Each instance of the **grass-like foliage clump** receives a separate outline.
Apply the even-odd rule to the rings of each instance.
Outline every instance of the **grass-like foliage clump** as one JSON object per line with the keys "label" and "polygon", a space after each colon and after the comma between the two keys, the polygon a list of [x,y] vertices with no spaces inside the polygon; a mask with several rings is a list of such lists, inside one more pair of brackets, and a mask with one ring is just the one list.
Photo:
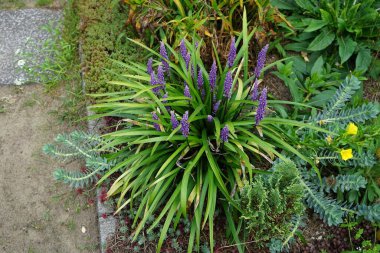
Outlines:
{"label": "grass-like foliage clump", "polygon": [[[221,65],[216,53],[212,67],[205,66],[199,56],[203,41],[190,43],[183,39],[178,51],[162,42],[158,53],[137,42],[152,53],[159,61],[150,59],[147,65],[131,62],[123,66],[134,73],[120,76],[120,80],[111,83],[129,88],[124,92],[110,93],[96,96],[104,101],[91,107],[98,112],[98,117],[108,115],[122,118],[125,125],[118,130],[105,135],[108,142],[107,147],[114,147],[120,150],[111,156],[119,162],[98,182],[101,183],[112,175],[118,175],[107,196],[119,196],[117,212],[129,205],[138,197],[142,199],[134,220],[135,239],[144,227],[148,218],[158,212],[159,214],[148,230],[154,229],[165,216],[166,218],[157,247],[159,252],[171,223],[175,226],[181,217],[190,218],[191,226],[188,248],[189,252],[200,244],[201,231],[207,224],[211,249],[214,245],[213,222],[216,208],[222,208],[226,217],[229,231],[235,242],[239,243],[239,230],[236,224],[243,222],[233,218],[235,213],[243,213],[238,204],[239,190],[244,180],[253,181],[253,173],[264,173],[260,168],[264,159],[271,163],[276,156],[286,160],[275,148],[279,147],[307,161],[292,145],[295,141],[287,137],[281,125],[310,127],[318,131],[325,131],[318,127],[278,117],[275,111],[269,109],[267,105],[279,103],[279,101],[267,101],[267,89],[260,87],[261,75],[264,71],[265,58],[268,45],[263,48],[258,57],[257,65],[252,75],[248,68],[248,44],[254,33],[248,33],[246,17],[243,18],[243,31],[239,37],[232,39],[226,66]],[[240,252],[243,246],[238,245]]]}

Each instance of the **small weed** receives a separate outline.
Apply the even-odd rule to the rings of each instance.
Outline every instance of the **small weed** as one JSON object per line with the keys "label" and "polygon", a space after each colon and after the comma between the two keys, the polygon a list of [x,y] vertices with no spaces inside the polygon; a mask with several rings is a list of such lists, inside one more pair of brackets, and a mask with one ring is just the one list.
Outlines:
{"label": "small weed", "polygon": [[29,227],[35,230],[39,231],[43,231],[46,227],[46,226],[41,219],[36,220],[32,221],[31,221],[28,226]]}
{"label": "small weed", "polygon": [[85,243],[81,245],[77,246],[77,248],[81,251],[95,251],[99,249],[99,247],[97,243],[93,242],[88,242],[90,243]]}
{"label": "small weed", "polygon": [[51,216],[50,211],[52,210],[48,210],[44,212],[43,215],[43,220],[48,221],[52,220],[51,219]]}
{"label": "small weed", "polygon": [[42,26],[41,29],[49,34],[49,38],[42,43],[32,40],[28,41],[32,48],[37,48],[39,52],[40,61],[36,63],[34,58],[36,57],[34,51],[30,52],[21,52],[20,57],[26,64],[21,65],[19,70],[21,70],[27,73],[28,79],[34,82],[42,83],[45,86],[46,90],[50,90],[55,87],[64,80],[68,80],[67,74],[73,67],[76,51],[76,47],[63,40],[61,32],[63,24],[51,22],[50,24]]}
{"label": "small weed", "polygon": [[66,226],[68,230],[72,231],[76,229],[77,226],[74,220],[70,219],[65,223],[65,227]]}
{"label": "small weed", "polygon": [[28,248],[28,253],[38,253],[31,247]]}
{"label": "small weed", "polygon": [[36,5],[40,7],[47,6],[53,3],[54,0],[37,0],[36,3]]}
{"label": "small weed", "polygon": [[22,107],[34,107],[32,106],[36,105],[36,101],[32,99],[28,99],[30,100],[26,100],[23,104]]}
{"label": "small weed", "polygon": [[0,9],[16,9],[25,7],[26,4],[25,3],[23,0],[1,0],[0,3]]}

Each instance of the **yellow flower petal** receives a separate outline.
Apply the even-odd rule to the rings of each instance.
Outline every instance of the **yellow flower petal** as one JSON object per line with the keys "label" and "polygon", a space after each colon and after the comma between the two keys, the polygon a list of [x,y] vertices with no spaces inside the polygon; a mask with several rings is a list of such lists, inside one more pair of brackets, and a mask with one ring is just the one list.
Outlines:
{"label": "yellow flower petal", "polygon": [[349,123],[346,129],[346,133],[349,135],[356,135],[358,131],[358,127],[353,123]]}
{"label": "yellow flower petal", "polygon": [[342,158],[342,160],[346,161],[347,160],[353,158],[353,156],[352,149],[344,149],[340,151],[340,154]]}

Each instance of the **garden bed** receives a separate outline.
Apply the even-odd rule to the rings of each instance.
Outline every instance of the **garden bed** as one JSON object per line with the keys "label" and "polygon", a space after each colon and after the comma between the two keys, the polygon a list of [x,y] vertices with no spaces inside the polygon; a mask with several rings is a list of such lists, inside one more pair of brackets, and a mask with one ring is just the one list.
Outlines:
{"label": "garden bed", "polygon": [[[343,48],[340,36],[334,44],[335,37],[328,31],[329,42],[313,40],[310,36],[299,37],[294,31],[281,43],[281,35],[285,33],[278,25],[278,20],[268,19],[257,24],[257,31],[247,19],[247,14],[242,6],[233,14],[241,19],[241,30],[230,31],[216,22],[205,23],[193,38],[186,33],[187,40],[178,40],[178,34],[189,28],[170,27],[170,19],[182,15],[188,21],[200,2],[193,6],[180,7],[178,3],[158,6],[129,4],[130,20],[124,5],[101,5],[91,2],[79,2],[79,9],[84,78],[87,92],[91,93],[94,103],[90,108],[96,113],[90,118],[105,118],[107,125],[102,136],[95,137],[95,142],[83,147],[89,170],[76,175],[77,183],[66,180],[76,188],[81,177],[86,182],[102,184],[100,199],[115,207],[116,213],[117,232],[109,238],[106,252],[155,252],[181,252],[199,250],[203,252],[242,252],[243,248],[249,252],[279,252],[287,250],[294,252],[340,252],[344,250],[377,250],[379,211],[379,125],[378,82],[372,79],[375,71],[363,56],[367,55],[375,65],[378,59],[370,39],[362,37],[352,44],[349,29],[345,39],[351,43],[348,48]],[[268,3],[264,11],[259,8],[257,12],[281,19],[286,29],[294,29],[287,20],[292,21],[296,29],[309,33],[324,27],[325,23],[307,20],[308,24],[297,23],[296,15],[308,15],[298,9],[307,8],[298,3],[285,7],[279,4],[275,7],[293,10],[281,13]],[[212,49],[208,32],[213,29],[221,29],[222,39],[217,40],[218,45]],[[126,35],[136,37],[123,25],[127,19],[139,33],[141,40],[127,40]],[[228,18],[217,11],[215,6],[203,6],[205,11]],[[162,23],[168,30],[144,23],[147,19]],[[61,170],[58,179],[64,181],[72,175]],[[156,43],[158,49],[145,46],[141,41]],[[105,211],[99,215],[106,221],[111,211]],[[93,166],[94,160],[101,161],[101,166]],[[248,17],[256,22],[254,15],[249,11]],[[257,52],[253,54],[249,49],[252,44]],[[304,40],[295,47],[294,41]],[[352,46],[361,43],[357,50]],[[327,26],[320,34],[327,33]],[[271,47],[264,44],[271,40]],[[156,41],[161,35],[164,41]],[[146,55],[153,56],[148,62]],[[329,54],[335,50],[334,58]],[[268,47],[271,52],[266,58]],[[84,134],[80,138],[90,138]]]}

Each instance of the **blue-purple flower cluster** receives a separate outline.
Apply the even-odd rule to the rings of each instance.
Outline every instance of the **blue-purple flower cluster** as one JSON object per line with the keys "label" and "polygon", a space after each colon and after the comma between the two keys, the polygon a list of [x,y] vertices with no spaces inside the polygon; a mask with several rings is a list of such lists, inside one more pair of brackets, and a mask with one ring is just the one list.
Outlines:
{"label": "blue-purple flower cluster", "polygon": [[189,98],[193,98],[192,97],[190,93],[189,87],[185,81],[184,94],[184,96]]}
{"label": "blue-purple flower cluster", "polygon": [[147,68],[147,72],[150,76],[153,71],[153,59],[151,58],[148,59]]}
{"label": "blue-purple flower cluster", "polygon": [[[157,112],[153,112],[151,113],[152,115],[153,120],[157,120],[158,122],[159,119],[156,113]],[[158,123],[154,123],[154,127],[157,131],[161,131],[160,127]]]}
{"label": "blue-purple flower cluster", "polygon": [[217,68],[215,60],[214,60],[212,65],[211,68],[209,75],[209,81],[211,92],[214,92],[216,87],[217,73]]}
{"label": "blue-purple flower cluster", "polygon": [[224,142],[228,142],[229,130],[228,126],[227,125],[225,126],[221,129],[220,135],[220,139]]}
{"label": "blue-purple flower cluster", "polygon": [[229,99],[230,97],[231,99],[231,90],[233,82],[232,75],[230,71],[228,71],[225,78],[224,85],[224,90],[223,95],[224,97]]}
{"label": "blue-purple flower cluster", "polygon": [[251,97],[252,100],[255,101],[258,99],[258,83],[259,85],[258,79],[255,79],[255,81],[253,85],[253,89]]}
{"label": "blue-purple flower cluster", "polygon": [[171,116],[171,122],[172,128],[173,130],[177,128],[179,125],[179,121],[177,119],[174,111],[172,111],[170,112]]}
{"label": "blue-purple flower cluster", "polygon": [[269,47],[269,44],[266,44],[261,50],[258,56],[257,63],[254,72],[256,78],[259,78],[261,74],[261,72],[265,64],[267,51]]}
{"label": "blue-purple flower cluster", "polygon": [[235,38],[233,37],[231,41],[230,48],[230,49],[227,62],[228,66],[228,67],[232,67],[234,64],[236,57],[236,51]]}
{"label": "blue-purple flower cluster", "polygon": [[264,88],[262,91],[262,92],[259,99],[259,104],[256,113],[256,120],[255,118],[256,125],[260,125],[259,124],[264,117],[267,103],[267,88]]}
{"label": "blue-purple flower cluster", "polygon": [[[221,95],[217,90],[217,73],[218,69],[215,59],[209,71],[208,77],[209,90],[211,94],[212,105],[211,114],[207,115],[206,119],[208,123],[213,122],[219,110],[221,104],[225,105],[232,95],[233,81],[233,70],[228,68],[232,68],[235,63],[237,51],[234,37],[231,41],[227,62],[227,73],[224,79],[222,94],[223,99],[219,101],[217,97]],[[147,65],[147,72],[150,76],[150,81],[151,85],[158,86],[152,89],[156,96],[160,95],[160,89],[164,90],[162,97],[162,103],[168,103],[168,94],[165,85],[165,74],[169,72],[168,55],[164,43],[161,41],[160,49],[161,63],[157,68],[157,76],[155,73],[153,65],[153,59],[149,58]],[[266,55],[268,48],[267,44],[260,52],[258,56],[257,64],[254,71],[255,76],[255,80],[252,87],[251,99],[258,102],[255,119],[255,124],[259,125],[264,118],[267,104],[267,87],[259,93],[259,79],[266,60]],[[191,62],[190,52],[187,49],[185,40],[182,40],[179,48],[180,54],[186,64],[187,71],[191,68],[193,78],[196,79],[196,85],[204,100],[205,92],[208,88],[205,84],[204,75],[200,67],[195,67],[197,64],[190,66]],[[183,136],[187,138],[190,133],[189,111],[185,111],[180,122],[177,118],[177,114],[169,106],[165,106],[170,113],[170,119],[172,130],[179,127]],[[230,130],[226,124],[220,131],[220,138],[222,142],[229,142]],[[159,118],[156,112],[152,112],[152,117],[154,121],[154,127],[157,131],[161,131],[161,127],[158,123]],[[189,85],[184,81],[184,96],[192,100],[192,97]],[[193,72],[197,70],[197,75]]]}
{"label": "blue-purple flower cluster", "polygon": [[189,134],[190,130],[190,125],[188,119],[189,115],[188,111],[186,111],[183,116],[181,120],[181,131],[183,136],[187,138]]}
{"label": "blue-purple flower cluster", "polygon": [[161,41],[160,46],[160,54],[162,58],[162,61],[161,61],[164,67],[164,69],[162,69],[166,72],[169,71],[169,65],[168,61],[169,61],[168,55],[166,50],[164,42]]}

